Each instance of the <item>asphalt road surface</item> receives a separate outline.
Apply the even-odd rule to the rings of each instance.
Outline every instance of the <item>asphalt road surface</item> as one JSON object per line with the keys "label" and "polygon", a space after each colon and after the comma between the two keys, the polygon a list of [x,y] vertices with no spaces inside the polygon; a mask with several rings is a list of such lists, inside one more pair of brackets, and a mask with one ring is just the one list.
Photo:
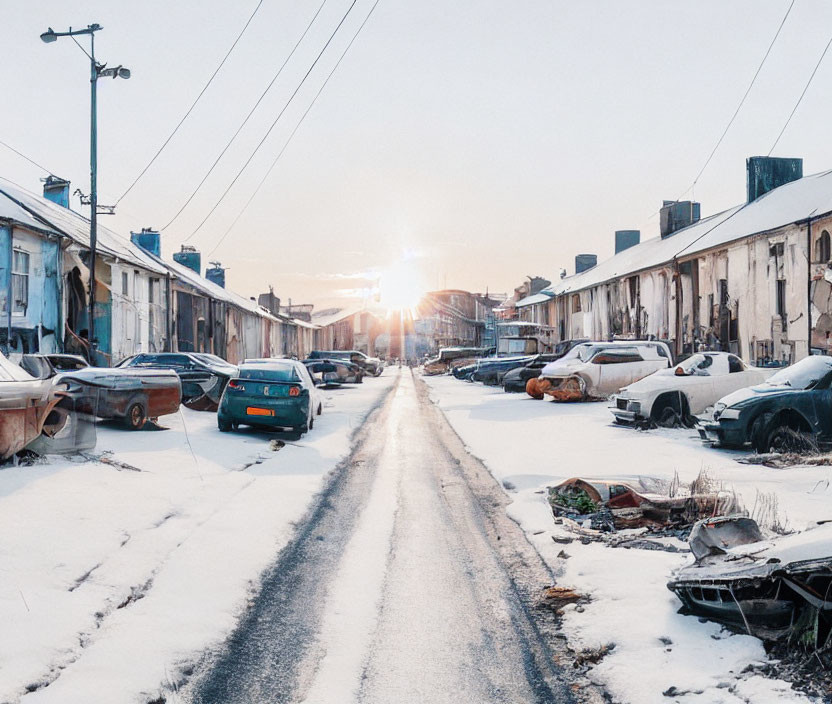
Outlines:
{"label": "asphalt road surface", "polygon": [[505,496],[485,469],[465,452],[465,448],[427,397],[425,387],[405,368],[396,385],[359,431],[352,455],[336,470],[330,485],[266,575],[261,590],[235,632],[220,652],[211,655],[193,677],[185,699],[202,704],[279,702],[392,704],[414,702],[429,704],[573,702],[573,688],[561,675],[552,622],[534,606],[538,592],[553,580],[517,526],[504,515]]}

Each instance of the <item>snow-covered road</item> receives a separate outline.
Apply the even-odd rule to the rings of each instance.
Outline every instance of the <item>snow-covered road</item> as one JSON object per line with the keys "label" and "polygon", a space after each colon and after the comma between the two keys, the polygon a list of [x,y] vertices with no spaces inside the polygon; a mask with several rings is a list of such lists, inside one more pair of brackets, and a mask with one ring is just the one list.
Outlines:
{"label": "snow-covered road", "polygon": [[[264,579],[263,589],[233,639],[205,667],[184,699],[195,703],[296,702],[319,704],[414,702],[437,703],[572,702],[570,690],[560,678],[547,642],[532,622],[528,600],[521,595],[523,580],[534,584],[527,592],[539,591],[552,577],[514,523],[504,516],[501,491],[483,469],[480,474],[488,482],[477,489],[489,497],[474,496],[476,480],[465,468],[465,452],[442,418],[405,371],[393,396],[361,433],[354,453],[314,514],[300,527],[299,536]],[[526,576],[504,569],[503,551],[512,551],[514,567],[525,566]],[[495,520],[483,506],[498,507]]]}
{"label": "snow-covered road", "polygon": [[270,448],[271,435],[256,432],[218,433],[215,414],[185,410],[159,421],[168,430],[132,432],[101,424],[94,454],[133,467],[137,471],[107,463],[53,457],[38,465],[0,468],[0,703],[146,702],[171,695],[206,648],[223,641],[235,626],[264,570],[294,534],[294,524],[302,518],[332,469],[351,451],[353,435],[372,408],[381,403],[398,378],[398,369],[388,369],[380,378],[326,393],[325,409],[312,432],[276,451]]}
{"label": "snow-covered road", "polygon": [[555,525],[543,489],[574,476],[636,480],[642,476],[670,480],[677,472],[682,482],[691,482],[703,469],[741,497],[747,507],[753,507],[759,494],[776,495],[778,516],[798,531],[814,520],[830,519],[830,467],[802,467],[775,469],[736,463],[741,453],[705,448],[693,430],[641,431],[614,425],[606,403],[558,404],[446,377],[425,377],[433,399],[470,450],[508,490],[512,502],[507,508],[558,577],[558,582],[590,596],[592,601],[583,608],[567,607],[562,626],[575,650],[615,646],[590,672],[591,679],[605,687],[615,701],[636,704],[668,703],[729,704],[807,701],[788,684],[761,676],[754,667],[767,661],[761,641],[748,636],[732,634],[711,623],[677,613],[680,603],[665,585],[672,569],[686,562],[689,556],[655,551],[614,549],[598,543],[560,545],[551,538],[569,539],[567,532]]}

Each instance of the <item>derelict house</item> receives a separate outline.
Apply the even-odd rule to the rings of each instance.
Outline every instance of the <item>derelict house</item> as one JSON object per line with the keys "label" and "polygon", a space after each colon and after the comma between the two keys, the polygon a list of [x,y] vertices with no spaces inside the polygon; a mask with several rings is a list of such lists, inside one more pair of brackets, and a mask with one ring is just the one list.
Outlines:
{"label": "derelict house", "polygon": [[37,196],[4,179],[0,179],[0,313],[3,319],[0,344],[9,353],[68,351],[81,354],[99,364],[109,365],[135,352],[160,351],[170,348],[167,330],[167,269],[128,240],[99,224],[96,263],[95,339],[92,354],[88,340],[89,220],[69,208],[69,182],[49,176],[44,185],[45,197]]}
{"label": "derelict house", "polygon": [[655,338],[670,341],[677,355],[703,349],[729,350],[752,362],[793,362],[814,351],[832,352],[832,272],[830,268],[830,234],[832,230],[832,170],[802,178],[802,160],[753,157],[747,161],[747,202],[701,220],[698,203],[668,201],[661,211],[661,236],[639,243],[632,235],[615,256],[583,272],[562,279],[546,291],[551,297],[535,304],[548,309],[528,314],[555,327],[555,339]]}

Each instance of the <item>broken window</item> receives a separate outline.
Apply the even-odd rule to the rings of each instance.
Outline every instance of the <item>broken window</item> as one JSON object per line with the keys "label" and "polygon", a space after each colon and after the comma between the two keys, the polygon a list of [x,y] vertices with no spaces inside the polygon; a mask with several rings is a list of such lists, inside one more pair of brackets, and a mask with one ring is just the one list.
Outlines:
{"label": "broken window", "polygon": [[832,244],[830,241],[830,235],[825,229],[816,241],[815,246],[815,263],[828,263],[832,258]]}
{"label": "broken window", "polygon": [[733,373],[745,371],[744,363],[737,357],[733,355],[729,355],[728,359],[729,369],[729,373]]}
{"label": "broken window", "polygon": [[25,316],[28,308],[29,280],[29,253],[24,251],[15,249],[13,252],[11,273],[12,295],[12,314]]}
{"label": "broken window", "polygon": [[782,279],[778,279],[776,283],[776,314],[782,319],[785,330],[786,318],[786,281]]}

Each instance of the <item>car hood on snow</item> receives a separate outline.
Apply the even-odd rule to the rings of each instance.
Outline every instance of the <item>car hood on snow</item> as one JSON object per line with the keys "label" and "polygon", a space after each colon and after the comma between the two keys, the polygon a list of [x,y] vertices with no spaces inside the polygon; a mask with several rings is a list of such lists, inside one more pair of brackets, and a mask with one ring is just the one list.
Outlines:
{"label": "car hood on snow", "polygon": [[740,389],[722,398],[718,403],[723,404],[727,407],[736,405],[750,399],[778,393],[789,393],[802,390],[793,388],[789,386],[781,385],[760,384],[751,387]]}

